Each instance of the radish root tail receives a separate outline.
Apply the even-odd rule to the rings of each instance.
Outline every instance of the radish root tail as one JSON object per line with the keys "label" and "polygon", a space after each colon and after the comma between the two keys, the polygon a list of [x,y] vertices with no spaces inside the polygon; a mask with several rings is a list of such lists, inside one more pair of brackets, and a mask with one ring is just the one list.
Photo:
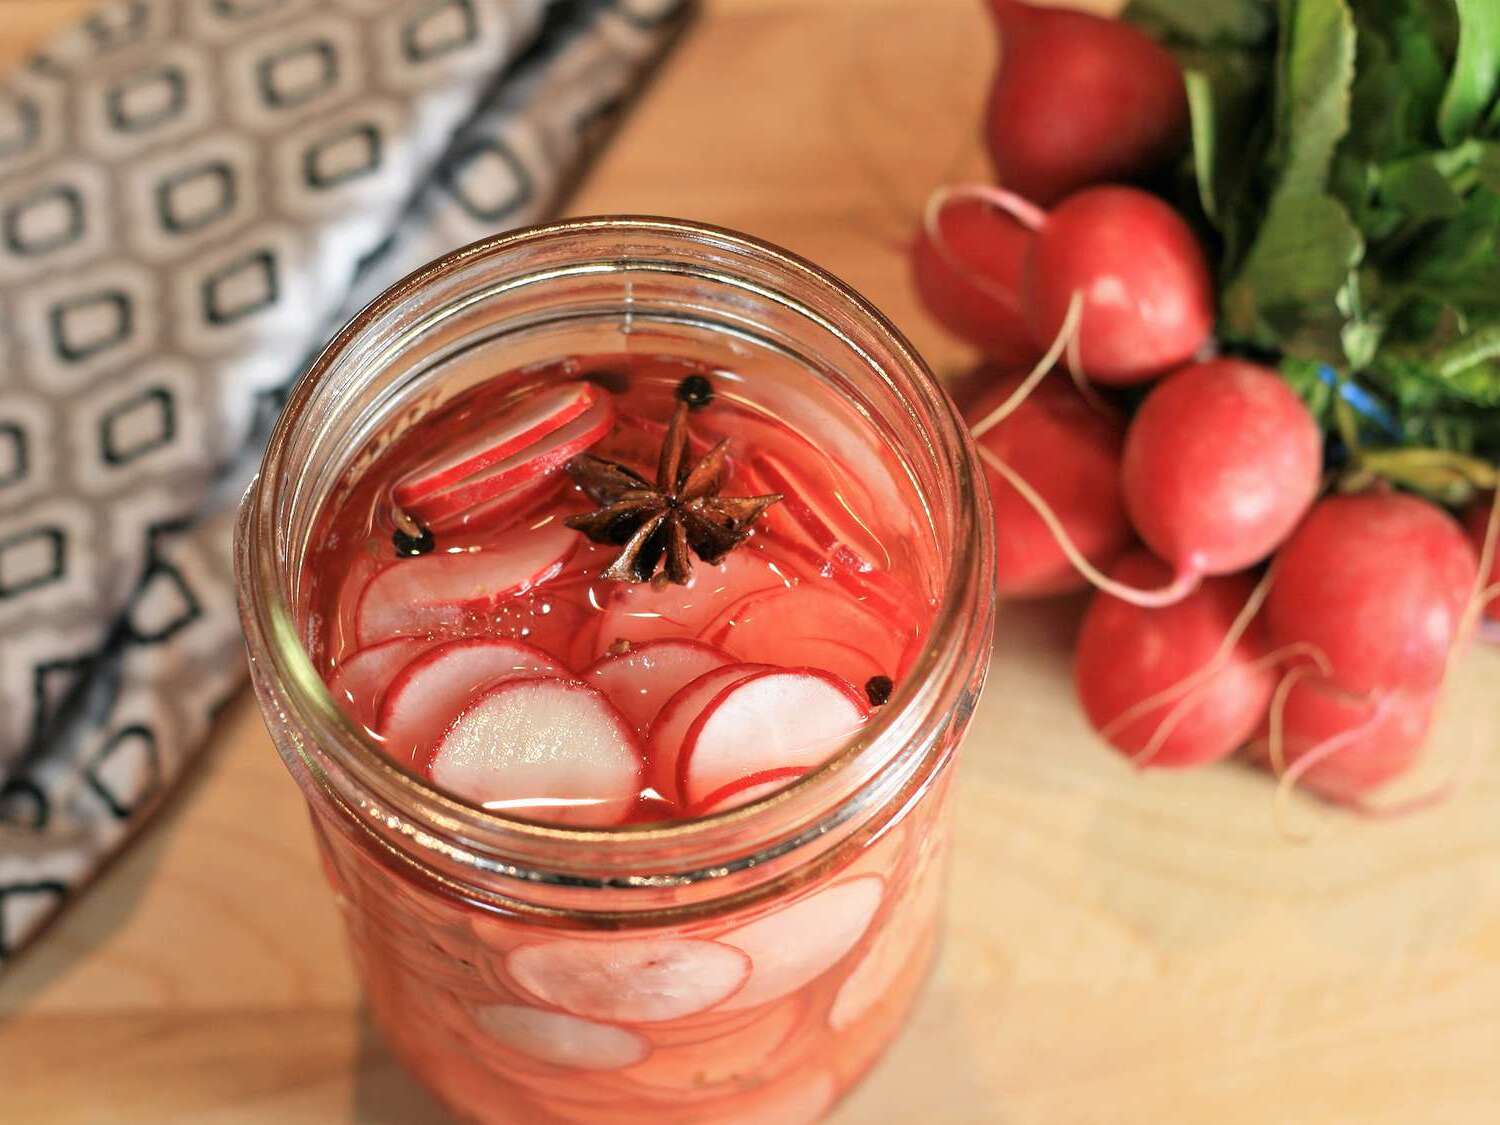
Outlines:
{"label": "radish root tail", "polygon": [[1290,824],[1290,797],[1300,781],[1309,771],[1347,749],[1383,718],[1388,704],[1386,699],[1373,700],[1370,716],[1360,724],[1330,737],[1310,748],[1280,774],[1276,792],[1274,812],[1277,829],[1286,838],[1295,842],[1306,843],[1316,838],[1314,833],[1294,831]]}
{"label": "radish root tail", "polygon": [[1082,313],[1082,294],[1076,290],[1070,300],[1063,323],[1057,336],[1020,385],[1000,404],[970,428],[976,440],[1002,422],[1021,406],[1056,364],[1063,351],[1076,336]]}

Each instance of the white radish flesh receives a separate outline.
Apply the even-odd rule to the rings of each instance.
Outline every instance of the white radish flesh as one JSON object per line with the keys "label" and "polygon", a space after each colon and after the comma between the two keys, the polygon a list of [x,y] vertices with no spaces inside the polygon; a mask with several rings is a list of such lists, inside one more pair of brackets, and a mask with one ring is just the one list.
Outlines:
{"label": "white radish flesh", "polygon": [[768,670],[769,666],[756,664],[734,664],[708,672],[684,686],[663,705],[652,725],[647,738],[648,762],[648,781],[660,796],[669,801],[678,802],[677,781],[677,761],[689,729],[716,695],[725,688],[759,671]]}
{"label": "white radish flesh", "polygon": [[447,554],[440,549],[418,557],[398,560],[379,572],[365,587],[357,609],[357,634],[362,647],[396,635],[423,635],[461,628],[502,603],[504,599],[522,593],[558,573],[579,544],[580,536],[557,521],[552,521],[507,539],[503,546]]}
{"label": "white radish flesh", "polygon": [[381,697],[398,672],[426,648],[429,642],[418,638],[396,637],[356,651],[338,665],[329,681],[329,691],[338,705],[356,721],[367,725],[374,724],[378,719]]}
{"label": "white radish flesh", "polygon": [[558,1066],[589,1070],[614,1070],[634,1065],[644,1060],[650,1053],[650,1044],[644,1037],[630,1030],[597,1023],[566,1014],[517,1005],[499,1004],[478,1008],[474,1014],[477,1024],[495,1041],[533,1058]]}
{"label": "white radish flesh", "polygon": [[676,791],[681,802],[690,806],[751,775],[770,770],[818,766],[829,758],[857,732],[869,715],[863,700],[847,682],[813,668],[758,672],[723,689],[708,704],[685,734],[676,764]]}
{"label": "white radish flesh", "polygon": [[432,781],[449,792],[486,808],[574,826],[603,826],[621,823],[640,793],[641,758],[634,735],[621,716],[596,689],[577,681],[550,677],[523,677],[507,680],[488,690],[459,715],[438,743],[428,767]]}
{"label": "white radish flesh", "polygon": [[559,940],[521,946],[510,953],[506,965],[513,980],[537,999],[576,1015],[616,1023],[650,1023],[677,1019],[707,1010],[734,993],[751,974],[749,958],[738,949],[708,940],[659,938],[597,940]]}
{"label": "white radish flesh", "polygon": [[720,1006],[723,1011],[746,1009],[787,996],[823,974],[848,955],[868,929],[882,899],[883,881],[879,876],[866,875],[829,886],[793,903],[779,907],[755,921],[720,936],[719,940],[744,951],[754,964],[750,978],[738,992]]}
{"label": "white radish flesh", "polygon": [[603,691],[624,717],[640,732],[646,731],[664,703],[683,687],[703,674],[733,663],[733,659],[721,651],[700,642],[679,639],[649,642],[624,652],[603,656],[581,678]]}
{"label": "white radish flesh", "polygon": [[438,643],[424,651],[404,667],[392,681],[380,707],[377,727],[393,757],[403,761],[417,761],[424,750],[430,750],[453,720],[479,690],[503,679],[523,675],[564,675],[567,670],[544,652],[525,643],[496,638],[474,637]]}

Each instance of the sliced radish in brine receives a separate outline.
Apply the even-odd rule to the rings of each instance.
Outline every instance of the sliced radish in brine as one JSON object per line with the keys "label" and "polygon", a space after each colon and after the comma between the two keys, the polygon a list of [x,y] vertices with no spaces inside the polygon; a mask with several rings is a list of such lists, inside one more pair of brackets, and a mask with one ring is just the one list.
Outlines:
{"label": "sliced radish in brine", "polygon": [[783,500],[769,511],[796,528],[823,560],[841,569],[863,572],[871,569],[885,554],[875,538],[849,506],[848,500],[834,487],[819,484],[805,476],[794,463],[767,451],[757,451],[749,458],[748,469],[765,493],[781,493]]}
{"label": "sliced radish in brine", "polygon": [[569,461],[605,437],[613,426],[615,417],[612,401],[607,395],[600,395],[583,413],[562,426],[478,472],[404,506],[411,515],[430,525],[453,518],[468,509],[487,502],[560,469]]}
{"label": "sliced radish in brine", "polygon": [[377,726],[392,756],[402,761],[419,761],[480,689],[506,678],[527,675],[566,675],[566,669],[540,649],[517,641],[486,637],[473,637],[437,643],[409,662],[389,684],[378,714]]}
{"label": "sliced radish in brine", "polygon": [[566,1014],[517,1005],[498,1004],[479,1008],[474,1013],[475,1020],[486,1033],[502,1044],[529,1056],[559,1066],[590,1070],[613,1070],[637,1064],[650,1055],[650,1043],[642,1036],[629,1030],[593,1022]]}
{"label": "sliced radish in brine", "polygon": [[680,799],[677,789],[677,763],[684,740],[690,728],[716,695],[730,685],[757,672],[770,669],[768,665],[748,664],[735,664],[709,671],[681,688],[661,708],[650,729],[647,740],[648,764],[648,781],[662,798],[677,803]]}
{"label": "sliced radish in brine", "polygon": [[596,640],[599,656],[619,641],[639,643],[672,637],[694,637],[718,615],[722,609],[757,591],[787,590],[797,582],[769,556],[749,548],[732,551],[718,565],[695,563],[693,577],[687,586],[669,585],[601,583],[598,590],[607,594]]}
{"label": "sliced radish in brine", "polygon": [[919,884],[907,887],[908,899],[900,904],[884,924],[880,933],[840,986],[829,1012],[829,1024],[836,1031],[841,1031],[858,1021],[881,1001],[911,968],[913,959],[936,924],[942,899],[943,882],[939,872],[932,872]]}
{"label": "sliced radish in brine", "polygon": [[493,608],[504,599],[532,588],[560,571],[582,537],[556,520],[507,538],[503,544],[481,550],[446,553],[439,550],[417,557],[398,560],[379,572],[365,587],[357,610],[357,634],[362,647],[393,636],[430,634],[460,628]]}
{"label": "sliced radish in brine", "polygon": [[482,807],[561,824],[592,826],[619,824],[630,812],[640,791],[642,762],[633,731],[598,689],[577,681],[553,677],[519,677],[492,686],[461,712],[438,742],[428,767],[432,780],[443,788]]}
{"label": "sliced radish in brine", "polygon": [[852,950],[869,927],[882,899],[883,879],[868,874],[827,887],[788,905],[780,906],[762,918],[720,936],[718,940],[744,951],[753,963],[752,975],[743,987],[720,1006],[723,1011],[746,1009],[790,994],[832,968]]}
{"label": "sliced radish in brine", "polygon": [[579,382],[544,388],[484,424],[482,429],[464,442],[445,448],[438,455],[406,475],[392,490],[397,505],[408,508],[427,497],[493,465],[534,444],[581,415],[599,399],[603,392],[591,384]]}
{"label": "sliced radish in brine", "polygon": [[755,593],[730,606],[700,635],[702,639],[743,660],[757,660],[827,669],[860,687],[873,675],[898,676],[905,646],[902,637],[887,624],[846,594],[812,584],[802,584],[792,589]]}
{"label": "sliced radish in brine", "polygon": [[430,528],[434,534],[450,542],[469,533],[472,538],[502,530],[510,523],[520,521],[527,514],[536,510],[562,488],[568,478],[562,473],[553,473],[521,484],[481,504],[452,513],[433,522]]}
{"label": "sliced radish in brine", "polygon": [[685,685],[707,672],[734,663],[733,658],[711,646],[692,640],[671,639],[644,643],[623,652],[604,656],[585,672],[582,678],[605,693],[620,712],[640,732],[645,732],[665,702]]}
{"label": "sliced radish in brine", "polygon": [[652,938],[638,939],[612,938],[600,940],[560,940],[522,946],[509,953],[507,968],[514,981],[537,999],[579,1016],[619,1023],[647,1023],[671,1020],[699,1013],[726,999],[744,983],[752,969],[748,958],[739,950],[709,940]]}
{"label": "sliced radish in brine", "polygon": [[792,1034],[802,1015],[801,1004],[795,998],[756,1014],[750,1022],[732,1024],[728,1030],[692,1041],[664,1046],[657,1038],[654,1028],[647,1031],[655,1046],[651,1057],[626,1071],[624,1076],[651,1088],[652,1092],[669,1092],[680,1095],[722,1096],[727,1091],[713,1088],[729,1083],[747,1083],[758,1077],[763,1067]]}
{"label": "sliced radish in brine", "polygon": [[397,637],[357,650],[338,665],[329,680],[329,690],[337,704],[357,722],[368,725],[376,722],[382,697],[387,687],[399,672],[427,647],[430,642],[419,638]]}
{"label": "sliced radish in brine", "polygon": [[737,779],[712,792],[686,810],[688,817],[701,817],[719,813],[743,806],[778,792],[810,771],[810,766],[792,766],[765,770]]}
{"label": "sliced radish in brine", "polygon": [[805,668],[756,672],[725,687],[703,709],[684,735],[676,762],[676,790],[680,803],[691,807],[720,793],[724,788],[761,772],[796,767],[812,768],[823,763],[856,733],[870,714],[863,698],[846,682],[826,672]]}

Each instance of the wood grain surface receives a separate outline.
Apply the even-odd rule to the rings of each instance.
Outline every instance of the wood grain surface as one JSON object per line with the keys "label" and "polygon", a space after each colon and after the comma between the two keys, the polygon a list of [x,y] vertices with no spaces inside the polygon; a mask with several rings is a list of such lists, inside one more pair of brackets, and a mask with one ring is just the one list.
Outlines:
{"label": "wood grain surface", "polygon": [[[874,1074],[835,1114],[837,1125],[1131,1123],[1436,1125],[1493,1122],[1500,1101],[1500,789],[1500,650],[1472,653],[1454,676],[1432,752],[1434,775],[1473,754],[1480,771],[1441,809],[1379,824],[1331,814],[1299,799],[1291,812],[1316,838],[1299,845],[1277,833],[1267,780],[1233,764],[1182,775],[1138,775],[1091,737],[1071,697],[1068,648],[1082,606],[1067,601],[1002,611],[993,675],[963,755],[955,884],[943,961],[910,1027]],[[251,700],[242,697],[224,716],[204,760],[156,824],[0,982],[0,1121],[30,1125],[436,1124],[442,1115],[390,1061],[364,1019],[297,793],[272,751]],[[967,358],[926,323],[906,280],[903,247],[925,194],[938,182],[983,172],[973,128],[994,50],[976,0],[714,0],[571,206],[574,212],[651,211],[722,223],[786,244],[838,272],[893,314],[941,370],[957,370]],[[0,0],[0,65],[86,6],[66,0]]]}

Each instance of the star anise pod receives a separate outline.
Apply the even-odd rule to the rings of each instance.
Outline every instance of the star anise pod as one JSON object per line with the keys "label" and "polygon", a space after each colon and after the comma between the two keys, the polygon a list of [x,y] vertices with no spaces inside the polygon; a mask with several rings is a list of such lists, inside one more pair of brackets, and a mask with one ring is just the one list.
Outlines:
{"label": "star anise pod", "polygon": [[693,575],[692,553],[708,565],[716,563],[748,537],[758,516],[783,497],[779,494],[750,497],[720,497],[724,481],[728,440],[721,441],[693,465],[687,462],[689,404],[680,401],[665,434],[654,484],[624,464],[585,453],[566,464],[567,471],[590,498],[601,506],[598,510],[570,517],[564,522],[596,542],[622,545],[621,553],[601,575],[615,581],[646,582],[660,577],[678,584],[687,584]]}

